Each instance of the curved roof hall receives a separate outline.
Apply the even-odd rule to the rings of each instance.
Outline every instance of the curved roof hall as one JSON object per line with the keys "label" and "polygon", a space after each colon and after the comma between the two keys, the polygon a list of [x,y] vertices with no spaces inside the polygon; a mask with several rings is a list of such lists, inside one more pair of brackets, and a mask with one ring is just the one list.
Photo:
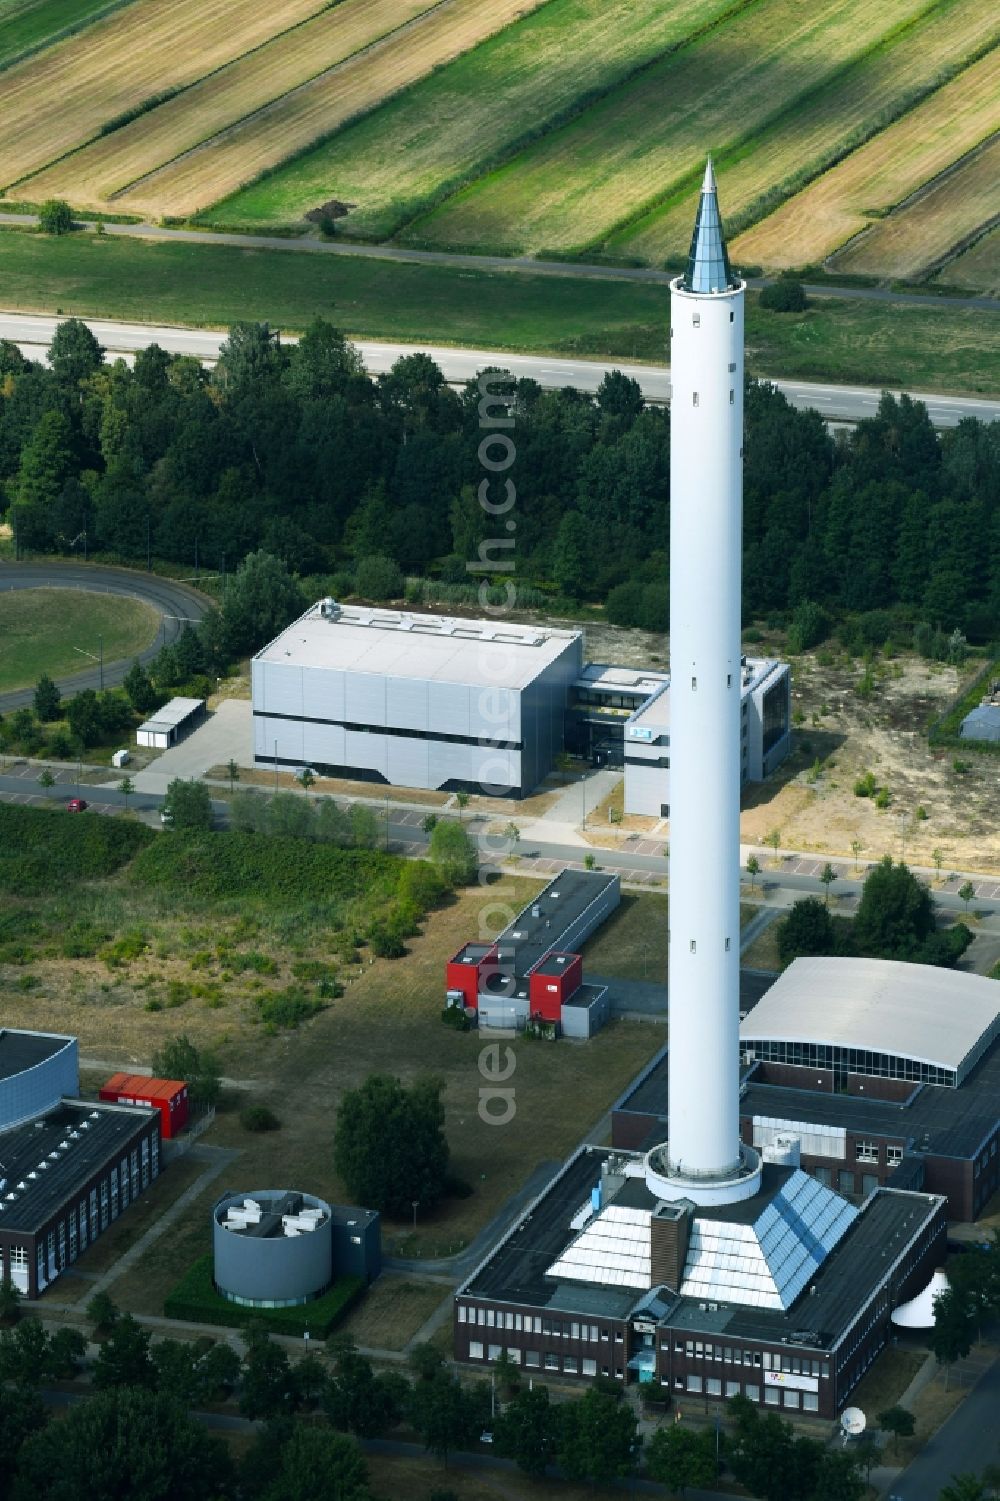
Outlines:
{"label": "curved roof hall", "polygon": [[1000,987],[994,979],[949,969],[877,958],[799,958],[782,974],[740,1025],[741,1044],[774,1040],[876,1052],[909,1059],[956,1073],[958,1083],[1000,1032]]}

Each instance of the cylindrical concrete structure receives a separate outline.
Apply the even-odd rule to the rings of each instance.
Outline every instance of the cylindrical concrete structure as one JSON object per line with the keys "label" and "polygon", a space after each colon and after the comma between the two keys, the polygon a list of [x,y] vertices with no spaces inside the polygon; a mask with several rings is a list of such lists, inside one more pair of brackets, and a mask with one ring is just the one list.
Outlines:
{"label": "cylindrical concrete structure", "polygon": [[237,1304],[253,1307],[284,1307],[308,1302],[324,1291],[332,1281],[332,1213],[330,1205],[315,1196],[285,1190],[267,1189],[227,1195],[216,1204],[213,1214],[214,1282],[220,1294]]}
{"label": "cylindrical concrete structure", "polygon": [[705,1179],[717,1201],[719,1180],[734,1179],[733,1198],[746,1191],[748,1162],[741,1161],[738,1104],[739,949],[739,854],[744,283],[730,273],[722,235],[710,165],[705,180],[688,273],[671,286],[670,717],[669,1170],[687,1185]]}

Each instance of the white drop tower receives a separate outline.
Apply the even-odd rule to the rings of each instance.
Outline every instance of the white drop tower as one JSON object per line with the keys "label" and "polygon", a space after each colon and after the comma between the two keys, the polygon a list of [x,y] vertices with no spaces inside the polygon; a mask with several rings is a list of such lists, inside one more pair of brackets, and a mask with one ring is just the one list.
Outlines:
{"label": "white drop tower", "polygon": [[725,1203],[752,1196],[760,1186],[759,1157],[739,1141],[739,801],[740,797],[742,466],[745,283],[731,271],[723,233],[711,160],[706,169],[686,273],[671,284],[670,533],[670,810],[668,1142],[648,1155],[648,1186],[664,1198],[686,1197],[696,1204]]}

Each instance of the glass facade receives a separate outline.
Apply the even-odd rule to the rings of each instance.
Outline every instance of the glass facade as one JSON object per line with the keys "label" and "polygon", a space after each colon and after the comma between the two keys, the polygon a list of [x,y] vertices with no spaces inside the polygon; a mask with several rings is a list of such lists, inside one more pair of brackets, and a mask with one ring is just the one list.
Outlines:
{"label": "glass facade", "polygon": [[768,1062],[784,1063],[834,1071],[837,1084],[846,1084],[846,1075],[850,1073],[956,1087],[956,1072],[914,1059],[867,1050],[801,1042],[754,1039],[747,1048],[757,1060]]}
{"label": "glass facade", "polygon": [[765,692],[762,707],[763,752],[764,756],[788,733],[789,721],[789,687],[787,675]]}

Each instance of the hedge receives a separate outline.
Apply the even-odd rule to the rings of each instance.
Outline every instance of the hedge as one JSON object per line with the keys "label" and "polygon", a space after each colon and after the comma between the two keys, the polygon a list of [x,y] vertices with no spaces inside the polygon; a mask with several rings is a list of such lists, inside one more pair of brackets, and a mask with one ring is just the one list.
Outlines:
{"label": "hedge", "polygon": [[1000,659],[990,662],[961,693],[946,712],[932,722],[927,732],[929,745],[933,748],[952,748],[995,755],[1000,749],[996,743],[963,738],[960,734],[961,724],[968,713],[979,705],[990,684],[1000,676]]}
{"label": "hedge", "polygon": [[367,1285],[363,1279],[351,1276],[342,1276],[320,1297],[306,1304],[276,1309],[251,1308],[229,1302],[216,1290],[213,1280],[213,1256],[207,1253],[192,1264],[164,1301],[164,1315],[172,1319],[240,1328],[249,1322],[262,1323],[273,1333],[301,1337],[306,1331],[318,1338],[325,1338],[364,1293]]}
{"label": "hedge", "polygon": [[154,832],[144,825],[130,820],[105,818],[91,813],[69,814],[64,807],[36,808],[0,803],[0,890],[29,896],[54,891],[81,880],[109,876],[133,859],[138,852],[156,838]]}

